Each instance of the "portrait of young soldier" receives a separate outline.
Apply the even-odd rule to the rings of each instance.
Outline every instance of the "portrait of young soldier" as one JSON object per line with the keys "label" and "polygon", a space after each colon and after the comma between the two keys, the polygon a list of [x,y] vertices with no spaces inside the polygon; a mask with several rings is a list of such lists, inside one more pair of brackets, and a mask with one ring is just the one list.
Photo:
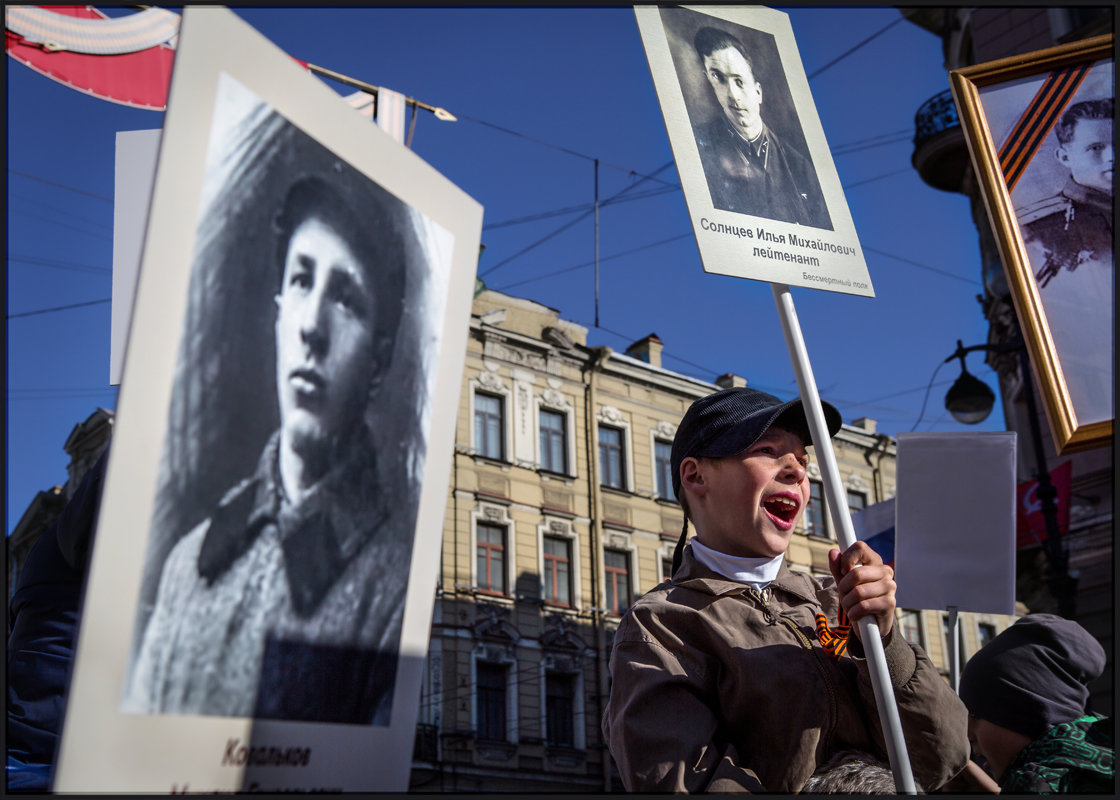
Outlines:
{"label": "portrait of young soldier", "polygon": [[[830,579],[791,568],[784,555],[809,498],[807,424],[800,400],[784,402],[769,394],[745,387],[722,390],[695,401],[685,413],[674,439],[671,458],[674,486],[686,518],[670,578],[647,593],[627,610],[615,634],[610,659],[611,693],[601,726],[627,790],[641,792],[799,792],[814,774],[842,750],[856,750],[884,762],[887,756],[857,622],[872,619],[880,633],[915,780],[931,792],[963,770],[969,757],[966,709],[918,645],[907,642],[895,624],[895,573],[864,541],[829,553]],[[828,430],[834,436],[842,424],[838,411],[823,403]],[[686,545],[689,519],[697,532]]]}
{"label": "portrait of young soldier", "polygon": [[[1113,305],[1103,298],[1113,298],[1114,156],[1114,102],[1112,97],[1075,102],[1067,108],[1054,128],[1059,146],[1052,152],[1065,179],[1056,193],[1016,209],[1016,215],[1070,395],[1079,423],[1113,419],[1112,384]],[[1039,159],[1049,155],[1040,151]]]}
{"label": "portrait of young soldier", "polygon": [[[163,487],[169,497],[176,486],[177,451],[208,448],[196,475],[225,470],[222,443],[235,453],[256,443],[256,460],[208,505],[201,503],[202,519],[157,510],[152,539],[164,541],[165,557],[149,556],[151,606],[143,608],[123,708],[135,712],[389,724],[418,496],[414,463],[424,455],[415,417],[402,404],[425,405],[409,380],[393,376],[415,367],[408,298],[422,251],[410,208],[275,114],[268,114],[235,148],[246,160],[230,172],[231,186],[257,185],[255,192],[218,203],[212,217],[232,214],[219,233],[199,236],[191,296],[199,300],[197,336],[184,338],[176,391],[191,399],[189,388],[206,383],[226,398],[211,410],[224,432],[220,442],[191,414],[189,427],[172,425],[165,444]],[[259,280],[245,283],[265,294],[266,306],[254,297],[256,313],[241,314],[206,289],[223,277],[223,268],[208,266],[217,258],[232,274],[260,262]],[[217,362],[197,342],[236,322],[270,357],[246,348]],[[252,398],[260,401],[255,411],[272,425],[260,439],[231,430],[228,417]],[[228,240],[238,257],[229,257],[211,244]],[[248,231],[237,224],[246,214],[257,222]],[[161,526],[186,530],[172,541]],[[208,381],[207,367],[231,380]]]}
{"label": "portrait of young soldier", "polygon": [[[720,22],[699,13],[680,9],[662,9],[662,17],[672,34],[670,43],[709,191],[714,208],[832,231],[831,220],[811,159],[799,148],[805,145],[771,35]],[[794,129],[800,144],[796,145],[783,133]],[[757,52],[745,43],[744,35],[759,45]]]}

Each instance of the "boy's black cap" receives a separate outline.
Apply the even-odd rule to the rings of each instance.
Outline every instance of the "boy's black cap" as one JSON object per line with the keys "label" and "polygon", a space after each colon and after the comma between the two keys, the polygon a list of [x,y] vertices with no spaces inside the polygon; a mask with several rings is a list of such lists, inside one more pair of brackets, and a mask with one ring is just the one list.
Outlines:
{"label": "boy's black cap", "polygon": [[[719,391],[695,401],[686,412],[675,435],[671,452],[671,468],[675,496],[680,497],[680,465],[686,457],[708,457],[717,458],[736,454],[752,445],[775,423],[800,435],[807,446],[812,443],[809,428],[800,398],[785,402],[773,395],[747,387],[736,387]],[[831,404],[821,401],[830,437],[840,430],[842,423],[841,415]]]}

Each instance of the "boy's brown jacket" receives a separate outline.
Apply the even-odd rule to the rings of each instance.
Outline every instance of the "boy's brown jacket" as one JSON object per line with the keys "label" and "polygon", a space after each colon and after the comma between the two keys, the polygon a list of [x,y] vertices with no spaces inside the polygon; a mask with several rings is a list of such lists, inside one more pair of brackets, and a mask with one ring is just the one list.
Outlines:
{"label": "boy's brown jacket", "polygon": [[[697,563],[688,546],[677,574],[642,597],[623,617],[614,639],[610,665],[613,684],[601,726],[628,791],[744,791],[795,792],[832,753],[845,747],[887,758],[866,661],[854,631],[849,640],[850,655],[835,659],[820,646],[814,615],[823,612],[831,625],[836,625],[838,602],[834,581],[792,571],[784,562],[776,579],[761,595],[744,584],[728,580]],[[905,641],[895,625],[883,643],[915,780],[928,793],[962,771],[969,758],[966,709],[920,648]]]}

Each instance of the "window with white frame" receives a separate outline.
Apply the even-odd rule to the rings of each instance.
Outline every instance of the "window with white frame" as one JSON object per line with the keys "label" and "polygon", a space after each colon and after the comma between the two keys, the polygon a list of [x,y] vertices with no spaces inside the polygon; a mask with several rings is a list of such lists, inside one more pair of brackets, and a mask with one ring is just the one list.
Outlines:
{"label": "window with white frame", "polygon": [[[950,662],[951,644],[951,640],[949,622],[949,618],[947,614],[943,614],[941,618],[942,626],[942,634],[945,650],[945,664],[947,668]],[[967,661],[968,657],[966,650],[963,626],[960,624],[961,620],[958,615],[957,622],[958,646],[958,664],[962,666]]]}
{"label": "window with white frame", "polygon": [[481,456],[498,460],[505,460],[505,436],[504,397],[480,392],[475,392],[474,397],[474,416],[475,448]]}
{"label": "window with white frame", "polygon": [[543,585],[543,599],[547,602],[567,606],[572,605],[571,558],[571,540],[565,537],[546,535],[542,537]]}
{"label": "window with white frame", "polygon": [[540,468],[553,472],[568,474],[567,415],[562,412],[541,407],[539,417],[540,439]]}
{"label": "window with white frame", "polygon": [[505,741],[507,737],[507,710],[506,706],[508,671],[508,665],[501,663],[494,663],[480,660],[475,662],[476,678],[476,732],[479,739],[491,741]]}
{"label": "window with white frame", "polygon": [[621,616],[630,605],[630,552],[620,550],[606,549],[604,553],[604,564],[607,613]]}
{"label": "window with white frame", "polygon": [[620,428],[600,424],[598,428],[600,483],[605,486],[621,489],[625,489],[626,485],[624,449],[625,444],[624,431]]}
{"label": "window with white frame", "polygon": [[670,579],[672,574],[672,568],[676,546],[676,543],[664,542],[657,552],[659,568],[659,573],[658,577],[659,581],[664,581]]}
{"label": "window with white frame", "polygon": [[823,485],[822,481],[810,479],[809,484],[810,491],[804,517],[807,534],[815,536],[828,538],[829,534],[826,521],[825,504]]}
{"label": "window with white frame", "polygon": [[670,500],[676,500],[673,484],[673,477],[671,463],[672,443],[664,440],[654,439],[654,456],[657,494],[663,499]]}
{"label": "window with white frame", "polygon": [[849,511],[852,515],[865,508],[867,499],[866,493],[859,491],[847,489],[847,500]]}
{"label": "window with white frame", "polygon": [[899,618],[899,622],[903,636],[909,642],[922,646],[922,631],[921,612],[916,610],[901,610]]}
{"label": "window with white frame", "polygon": [[995,624],[988,622],[977,622],[978,643],[978,647],[982,648],[997,636],[997,629]]}
{"label": "window with white frame", "polygon": [[575,747],[575,720],[576,674],[548,670],[545,677],[545,700],[546,744],[555,747]]}
{"label": "window with white frame", "polygon": [[506,595],[506,551],[507,527],[479,521],[476,525],[476,574],[477,586],[481,590],[502,595]]}

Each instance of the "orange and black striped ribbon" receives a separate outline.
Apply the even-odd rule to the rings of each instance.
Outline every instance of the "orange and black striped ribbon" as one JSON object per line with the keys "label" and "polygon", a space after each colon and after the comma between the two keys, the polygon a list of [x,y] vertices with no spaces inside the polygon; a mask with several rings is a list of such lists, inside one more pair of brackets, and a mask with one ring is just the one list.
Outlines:
{"label": "orange and black striped ribbon", "polygon": [[838,614],[838,626],[831,629],[824,614],[815,614],[817,636],[823,649],[832,657],[837,659],[847,653],[847,639],[851,627],[844,609],[840,606]]}
{"label": "orange and black striped ribbon", "polygon": [[1009,192],[1013,190],[1016,184],[1057,120],[1090,70],[1091,64],[1087,63],[1051,72],[1028,107],[1021,116],[999,152],[999,161]]}

